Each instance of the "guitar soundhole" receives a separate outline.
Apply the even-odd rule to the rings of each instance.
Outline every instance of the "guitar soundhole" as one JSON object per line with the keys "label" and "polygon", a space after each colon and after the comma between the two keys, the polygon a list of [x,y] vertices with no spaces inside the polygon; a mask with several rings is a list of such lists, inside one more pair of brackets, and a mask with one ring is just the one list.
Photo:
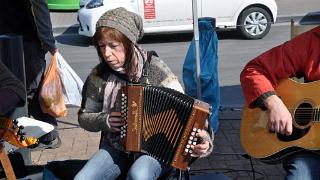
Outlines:
{"label": "guitar soundhole", "polygon": [[310,128],[311,127],[308,127],[304,129],[299,129],[293,126],[293,131],[291,135],[289,136],[278,133],[277,134],[278,139],[281,141],[287,142],[296,140],[301,138],[308,133],[308,132]]}
{"label": "guitar soundhole", "polygon": [[277,135],[278,139],[282,141],[287,141],[285,142],[296,140],[301,138],[308,133],[308,132],[310,128],[309,126],[306,126],[307,125],[312,121],[313,113],[313,108],[311,104],[307,103],[301,103],[295,112],[294,115],[294,121],[300,126],[305,126],[304,128],[298,128],[294,126],[293,127],[293,131],[291,135],[289,136],[280,134],[279,132]]}
{"label": "guitar soundhole", "polygon": [[297,109],[294,114],[294,119],[297,124],[301,126],[303,126],[307,125],[312,121],[313,113],[313,108],[311,104],[307,103],[302,103]]}

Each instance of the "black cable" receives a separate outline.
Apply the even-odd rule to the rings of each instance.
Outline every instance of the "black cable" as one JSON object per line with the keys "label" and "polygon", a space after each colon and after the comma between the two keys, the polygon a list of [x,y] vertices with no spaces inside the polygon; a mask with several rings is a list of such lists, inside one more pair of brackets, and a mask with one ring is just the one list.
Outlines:
{"label": "black cable", "polygon": [[254,180],[256,179],[255,176],[255,172],[252,160],[251,156],[250,156],[247,154],[243,154],[242,157],[246,158],[244,159],[249,159],[252,171],[253,177]]}
{"label": "black cable", "polygon": [[[252,159],[251,156],[248,155],[249,157],[250,162],[252,170],[253,178],[255,180],[256,179],[255,176],[255,171],[253,165]],[[246,153],[246,155],[247,155],[247,154]]]}

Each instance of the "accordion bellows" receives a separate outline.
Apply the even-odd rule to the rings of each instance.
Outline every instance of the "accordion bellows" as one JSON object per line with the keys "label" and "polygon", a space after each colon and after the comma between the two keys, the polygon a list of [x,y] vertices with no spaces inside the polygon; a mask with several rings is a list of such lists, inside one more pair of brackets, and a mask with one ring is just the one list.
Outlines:
{"label": "accordion bellows", "polygon": [[186,170],[191,159],[191,155],[192,151],[189,146],[196,144],[198,140],[195,135],[199,129],[203,129],[210,113],[210,106],[206,103],[192,98],[175,90],[169,88],[152,86],[129,85],[122,88],[122,107],[121,113],[128,123],[125,126],[121,127],[121,140],[124,144],[127,152],[143,152],[155,158],[165,164],[169,164],[173,167],[182,170]]}

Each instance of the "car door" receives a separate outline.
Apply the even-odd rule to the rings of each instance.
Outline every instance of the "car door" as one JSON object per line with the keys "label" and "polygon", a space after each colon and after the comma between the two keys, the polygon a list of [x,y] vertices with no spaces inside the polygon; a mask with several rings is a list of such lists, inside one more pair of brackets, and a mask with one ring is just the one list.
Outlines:
{"label": "car door", "polygon": [[207,17],[211,17],[216,18],[217,25],[221,24],[222,23],[226,25],[230,25],[230,24],[233,19],[236,12],[243,2],[243,0],[202,0],[202,16]]}
{"label": "car door", "polygon": [[158,32],[171,31],[183,26],[192,24],[192,0],[139,0],[139,14],[143,17],[144,21],[144,27],[146,32]]}

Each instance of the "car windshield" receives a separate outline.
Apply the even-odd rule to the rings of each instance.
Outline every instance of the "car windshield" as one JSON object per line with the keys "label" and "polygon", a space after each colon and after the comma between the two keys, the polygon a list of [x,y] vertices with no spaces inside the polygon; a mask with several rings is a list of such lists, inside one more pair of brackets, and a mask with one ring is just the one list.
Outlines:
{"label": "car windshield", "polygon": [[94,3],[99,3],[99,4],[103,3],[103,0],[86,0],[88,2],[89,1],[89,3],[96,4]]}
{"label": "car windshield", "polygon": [[88,4],[95,6],[93,5],[99,5],[103,4],[103,0],[80,0],[80,7],[84,7],[87,3]]}

